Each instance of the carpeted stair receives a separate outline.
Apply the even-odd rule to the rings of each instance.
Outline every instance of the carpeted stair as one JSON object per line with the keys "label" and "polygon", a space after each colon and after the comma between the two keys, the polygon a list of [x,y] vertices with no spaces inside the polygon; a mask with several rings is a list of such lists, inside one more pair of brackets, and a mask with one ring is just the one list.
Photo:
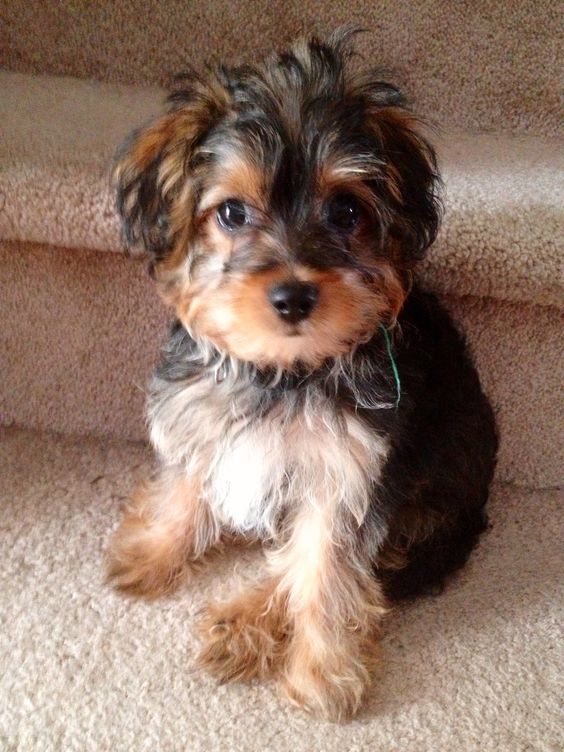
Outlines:
{"label": "carpeted stair", "polygon": [[[556,750],[563,741],[555,724],[557,533],[563,517],[557,502],[564,464],[563,407],[563,167],[558,55],[562,26],[557,2],[472,3],[395,0],[361,0],[353,9],[335,0],[297,2],[108,2],[7,0],[0,9],[2,65],[0,93],[0,424],[7,426],[2,435],[2,540],[5,584],[2,593],[0,744],[11,750],[105,749],[198,750],[491,750]],[[101,551],[136,466],[147,463],[143,440],[143,390],[169,319],[146,276],[144,259],[124,255],[108,181],[108,167],[117,144],[130,130],[158,112],[169,74],[209,58],[254,59],[302,32],[325,32],[350,20],[373,30],[358,39],[365,62],[394,70],[420,112],[440,127],[436,140],[446,187],[446,218],[439,238],[421,272],[423,283],[439,292],[468,335],[486,388],[498,412],[502,440],[493,509],[494,529],[484,540],[477,557],[444,598],[415,605],[392,617],[385,649],[388,657],[368,708],[348,731],[312,721],[277,702],[271,688],[220,688],[190,673],[192,617],[205,592],[227,588],[233,561],[204,578],[194,594],[147,606],[123,602],[101,585]]]}

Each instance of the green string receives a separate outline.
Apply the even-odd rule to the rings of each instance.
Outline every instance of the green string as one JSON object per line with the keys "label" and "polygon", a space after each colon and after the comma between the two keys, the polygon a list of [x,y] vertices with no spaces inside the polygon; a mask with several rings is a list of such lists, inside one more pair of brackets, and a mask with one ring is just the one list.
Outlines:
{"label": "green string", "polygon": [[401,397],[401,384],[397,367],[393,354],[390,335],[384,324],[380,324],[385,339],[387,352],[391,365],[396,386],[397,398],[395,404],[395,408],[397,409],[399,405]]}

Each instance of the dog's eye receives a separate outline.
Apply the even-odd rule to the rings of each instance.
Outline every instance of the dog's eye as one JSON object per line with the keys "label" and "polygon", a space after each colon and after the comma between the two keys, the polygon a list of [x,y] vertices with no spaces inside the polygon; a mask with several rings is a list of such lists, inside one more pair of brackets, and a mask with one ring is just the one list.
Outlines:
{"label": "dog's eye", "polygon": [[361,211],[358,200],[352,194],[337,194],[330,199],[326,204],[325,213],[327,221],[337,229],[343,232],[348,233],[353,231],[357,225],[360,219]]}
{"label": "dog's eye", "polygon": [[218,221],[223,228],[229,231],[237,230],[246,225],[251,223],[251,217],[250,212],[243,202],[237,199],[228,199],[221,204],[217,210],[217,217]]}

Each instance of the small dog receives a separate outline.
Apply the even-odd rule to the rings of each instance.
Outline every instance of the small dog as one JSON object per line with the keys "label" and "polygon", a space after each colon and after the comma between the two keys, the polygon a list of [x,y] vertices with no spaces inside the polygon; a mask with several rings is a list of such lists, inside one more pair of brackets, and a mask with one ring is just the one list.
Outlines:
{"label": "small dog", "polygon": [[447,575],[463,565],[486,524],[484,508],[494,470],[497,441],[494,417],[462,339],[436,299],[412,284],[412,269],[435,239],[440,219],[436,157],[397,88],[373,74],[353,74],[349,69],[352,33],[340,31],[324,42],[313,37],[260,65],[219,69],[182,78],[164,116],[132,135],[119,153],[115,172],[119,207],[128,243],[143,242],[160,293],[178,316],[151,385],[148,410],[152,439],[161,466],[152,479],[136,493],[109,548],[109,576],[120,590],[151,597],[173,590],[226,535],[262,540],[265,544],[264,578],[229,602],[209,605],[203,620],[200,664],[224,681],[275,675],[292,702],[333,721],[350,717],[359,707],[373,668],[380,624],[390,601],[440,589]]}

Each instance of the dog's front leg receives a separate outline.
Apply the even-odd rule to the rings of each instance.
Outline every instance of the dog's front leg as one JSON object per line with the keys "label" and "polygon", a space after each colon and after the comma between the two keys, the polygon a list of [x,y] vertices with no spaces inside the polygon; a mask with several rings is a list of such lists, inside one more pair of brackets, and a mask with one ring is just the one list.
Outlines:
{"label": "dog's front leg", "polygon": [[201,485],[197,477],[189,478],[183,468],[163,468],[156,477],[138,488],[126,510],[123,520],[111,541],[108,553],[108,577],[118,589],[132,594],[153,597],[172,591],[179,585],[189,566],[194,564],[213,546],[218,543],[220,535],[219,525],[209,506],[201,497]]}
{"label": "dog's front leg", "polygon": [[370,681],[371,671],[377,652],[377,640],[381,618],[386,610],[384,597],[379,583],[374,577],[370,558],[361,545],[357,524],[335,499],[322,498],[321,491],[319,497],[307,505],[293,518],[291,532],[285,545],[271,556],[271,565],[280,578],[278,588],[287,595],[285,600],[292,626],[285,657],[282,685],[291,700],[315,714],[331,720],[342,720],[355,714]]}
{"label": "dog's front leg", "polygon": [[286,511],[267,557],[267,573],[262,582],[241,592],[233,601],[209,605],[202,627],[203,648],[198,662],[224,681],[275,673],[291,700],[315,714],[338,721],[356,712],[369,681],[381,618],[386,609],[381,587],[373,572],[373,562],[385,535],[385,518],[380,519],[375,509],[369,514],[388,450],[387,443],[351,416],[345,416],[345,423],[332,423],[330,413],[323,420],[313,419],[312,427],[297,421],[286,446],[289,463]]}

